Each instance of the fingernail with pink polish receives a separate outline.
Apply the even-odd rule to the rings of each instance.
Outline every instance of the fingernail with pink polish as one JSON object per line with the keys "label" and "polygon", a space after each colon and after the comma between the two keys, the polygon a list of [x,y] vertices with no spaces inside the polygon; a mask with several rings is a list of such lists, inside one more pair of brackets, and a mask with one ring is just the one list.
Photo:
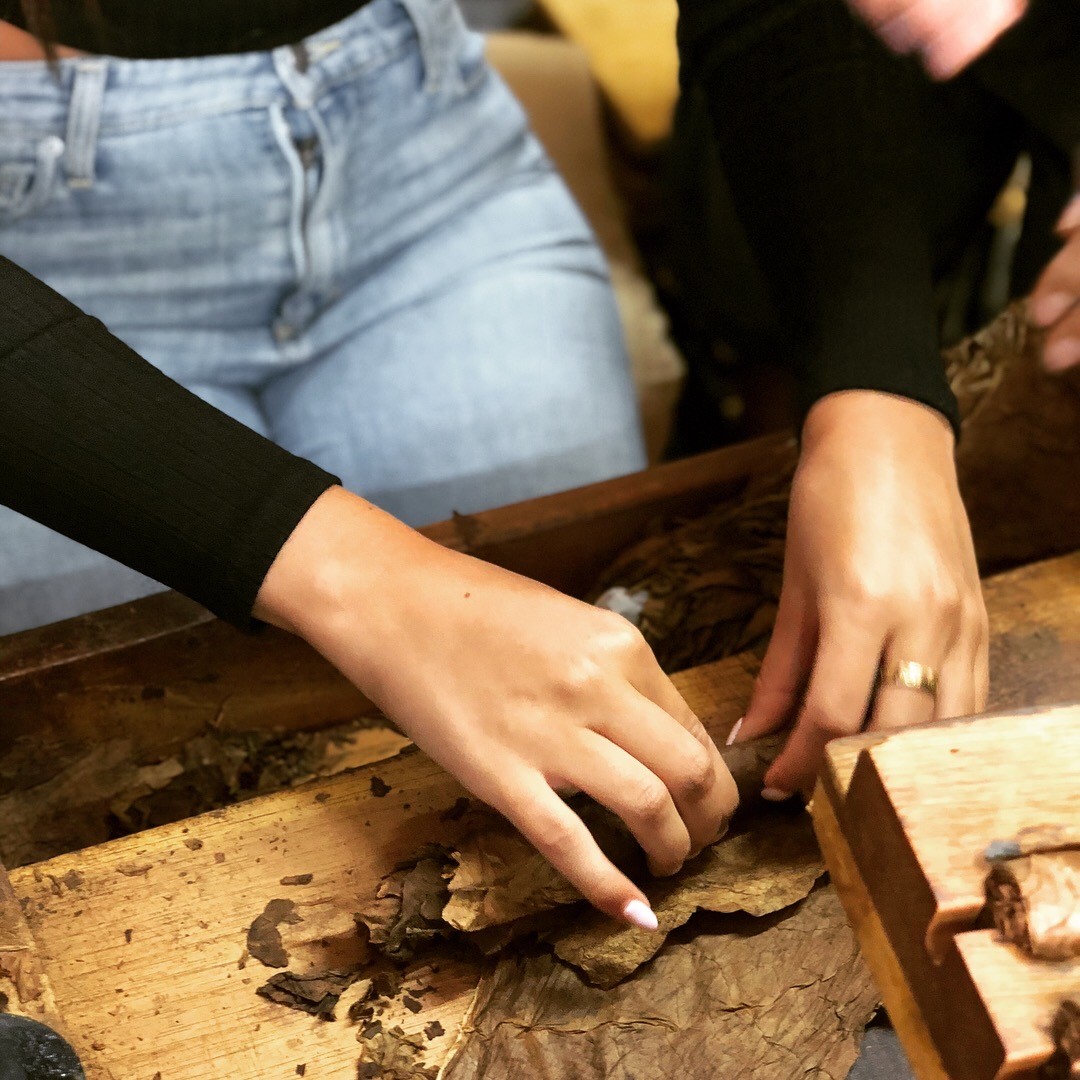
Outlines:
{"label": "fingernail with pink polish", "polygon": [[1072,338],[1051,343],[1045,348],[1043,356],[1044,365],[1048,370],[1057,371],[1071,367],[1080,362],[1080,341]]}
{"label": "fingernail with pink polish", "polygon": [[1035,298],[1031,301],[1030,312],[1032,320],[1036,325],[1044,327],[1053,324],[1075,305],[1077,298],[1069,294],[1059,292]]}
{"label": "fingernail with pink polish", "polygon": [[725,745],[729,747],[735,743],[745,718],[746,717],[740,717],[731,730],[726,740]]}
{"label": "fingernail with pink polish", "polygon": [[793,795],[793,793],[785,790],[771,787],[767,787],[762,790],[761,795],[763,799],[772,802],[781,802],[789,800]]}
{"label": "fingernail with pink polish", "polygon": [[658,920],[652,909],[643,901],[635,899],[628,902],[623,911],[623,917],[630,924],[644,930],[655,932],[658,928]]}

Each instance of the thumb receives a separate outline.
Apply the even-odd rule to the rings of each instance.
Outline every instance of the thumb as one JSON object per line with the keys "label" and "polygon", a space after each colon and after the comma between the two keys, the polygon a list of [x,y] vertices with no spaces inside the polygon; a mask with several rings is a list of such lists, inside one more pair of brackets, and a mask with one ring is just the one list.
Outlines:
{"label": "thumb", "polygon": [[790,589],[784,589],[781,596],[776,623],[744,718],[738,728],[736,742],[743,742],[769,734],[783,727],[796,713],[802,693],[810,674],[817,644],[817,622],[812,606]]}

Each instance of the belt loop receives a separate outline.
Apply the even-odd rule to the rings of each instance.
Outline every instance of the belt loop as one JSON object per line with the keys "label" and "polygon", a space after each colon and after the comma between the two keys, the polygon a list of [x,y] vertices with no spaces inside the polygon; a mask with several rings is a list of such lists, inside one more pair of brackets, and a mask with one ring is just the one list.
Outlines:
{"label": "belt loop", "polygon": [[102,58],[90,58],[76,61],[69,104],[65,143],[64,165],[69,188],[90,188],[94,180],[94,169],[107,74],[107,61]]}
{"label": "belt loop", "polygon": [[454,91],[453,62],[458,47],[463,26],[456,4],[447,0],[399,0],[408,14],[417,33],[421,55],[424,66],[424,91],[430,94],[435,95]]}

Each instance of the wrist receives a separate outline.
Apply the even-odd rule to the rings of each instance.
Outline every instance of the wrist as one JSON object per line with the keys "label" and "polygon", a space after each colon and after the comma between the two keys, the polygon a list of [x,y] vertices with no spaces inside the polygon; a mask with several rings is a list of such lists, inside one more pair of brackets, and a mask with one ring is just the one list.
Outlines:
{"label": "wrist", "polygon": [[319,497],[297,525],[272,564],[259,591],[253,611],[255,617],[298,635],[320,648],[320,642],[334,637],[360,610],[371,610],[377,603],[375,593],[394,563],[402,561],[401,544],[420,537],[412,530],[367,501],[335,486]]}
{"label": "wrist", "polygon": [[867,390],[846,390],[829,394],[817,401],[807,414],[802,433],[803,451],[811,451],[821,445],[840,442],[852,450],[895,444],[900,450],[911,449],[911,440],[917,440],[918,446],[925,450],[938,450],[952,458],[955,448],[955,437],[949,419],[937,410],[912,399],[881,391]]}

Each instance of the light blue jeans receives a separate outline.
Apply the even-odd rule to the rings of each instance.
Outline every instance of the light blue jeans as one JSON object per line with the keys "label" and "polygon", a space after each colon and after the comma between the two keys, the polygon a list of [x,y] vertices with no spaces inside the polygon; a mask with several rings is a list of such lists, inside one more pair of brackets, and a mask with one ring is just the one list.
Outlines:
{"label": "light blue jeans", "polygon": [[[376,0],[350,18],[294,47],[228,57],[149,61],[96,58],[62,62],[58,78],[39,63],[0,63],[0,251],[87,310],[170,376],[251,427],[342,477],[345,485],[416,525],[622,474],[644,466],[635,399],[605,264],[588,227],[533,136],[517,103],[484,61],[481,39],[467,31],[452,0]],[[0,634],[156,592],[161,587],[4,509],[0,514]]]}

